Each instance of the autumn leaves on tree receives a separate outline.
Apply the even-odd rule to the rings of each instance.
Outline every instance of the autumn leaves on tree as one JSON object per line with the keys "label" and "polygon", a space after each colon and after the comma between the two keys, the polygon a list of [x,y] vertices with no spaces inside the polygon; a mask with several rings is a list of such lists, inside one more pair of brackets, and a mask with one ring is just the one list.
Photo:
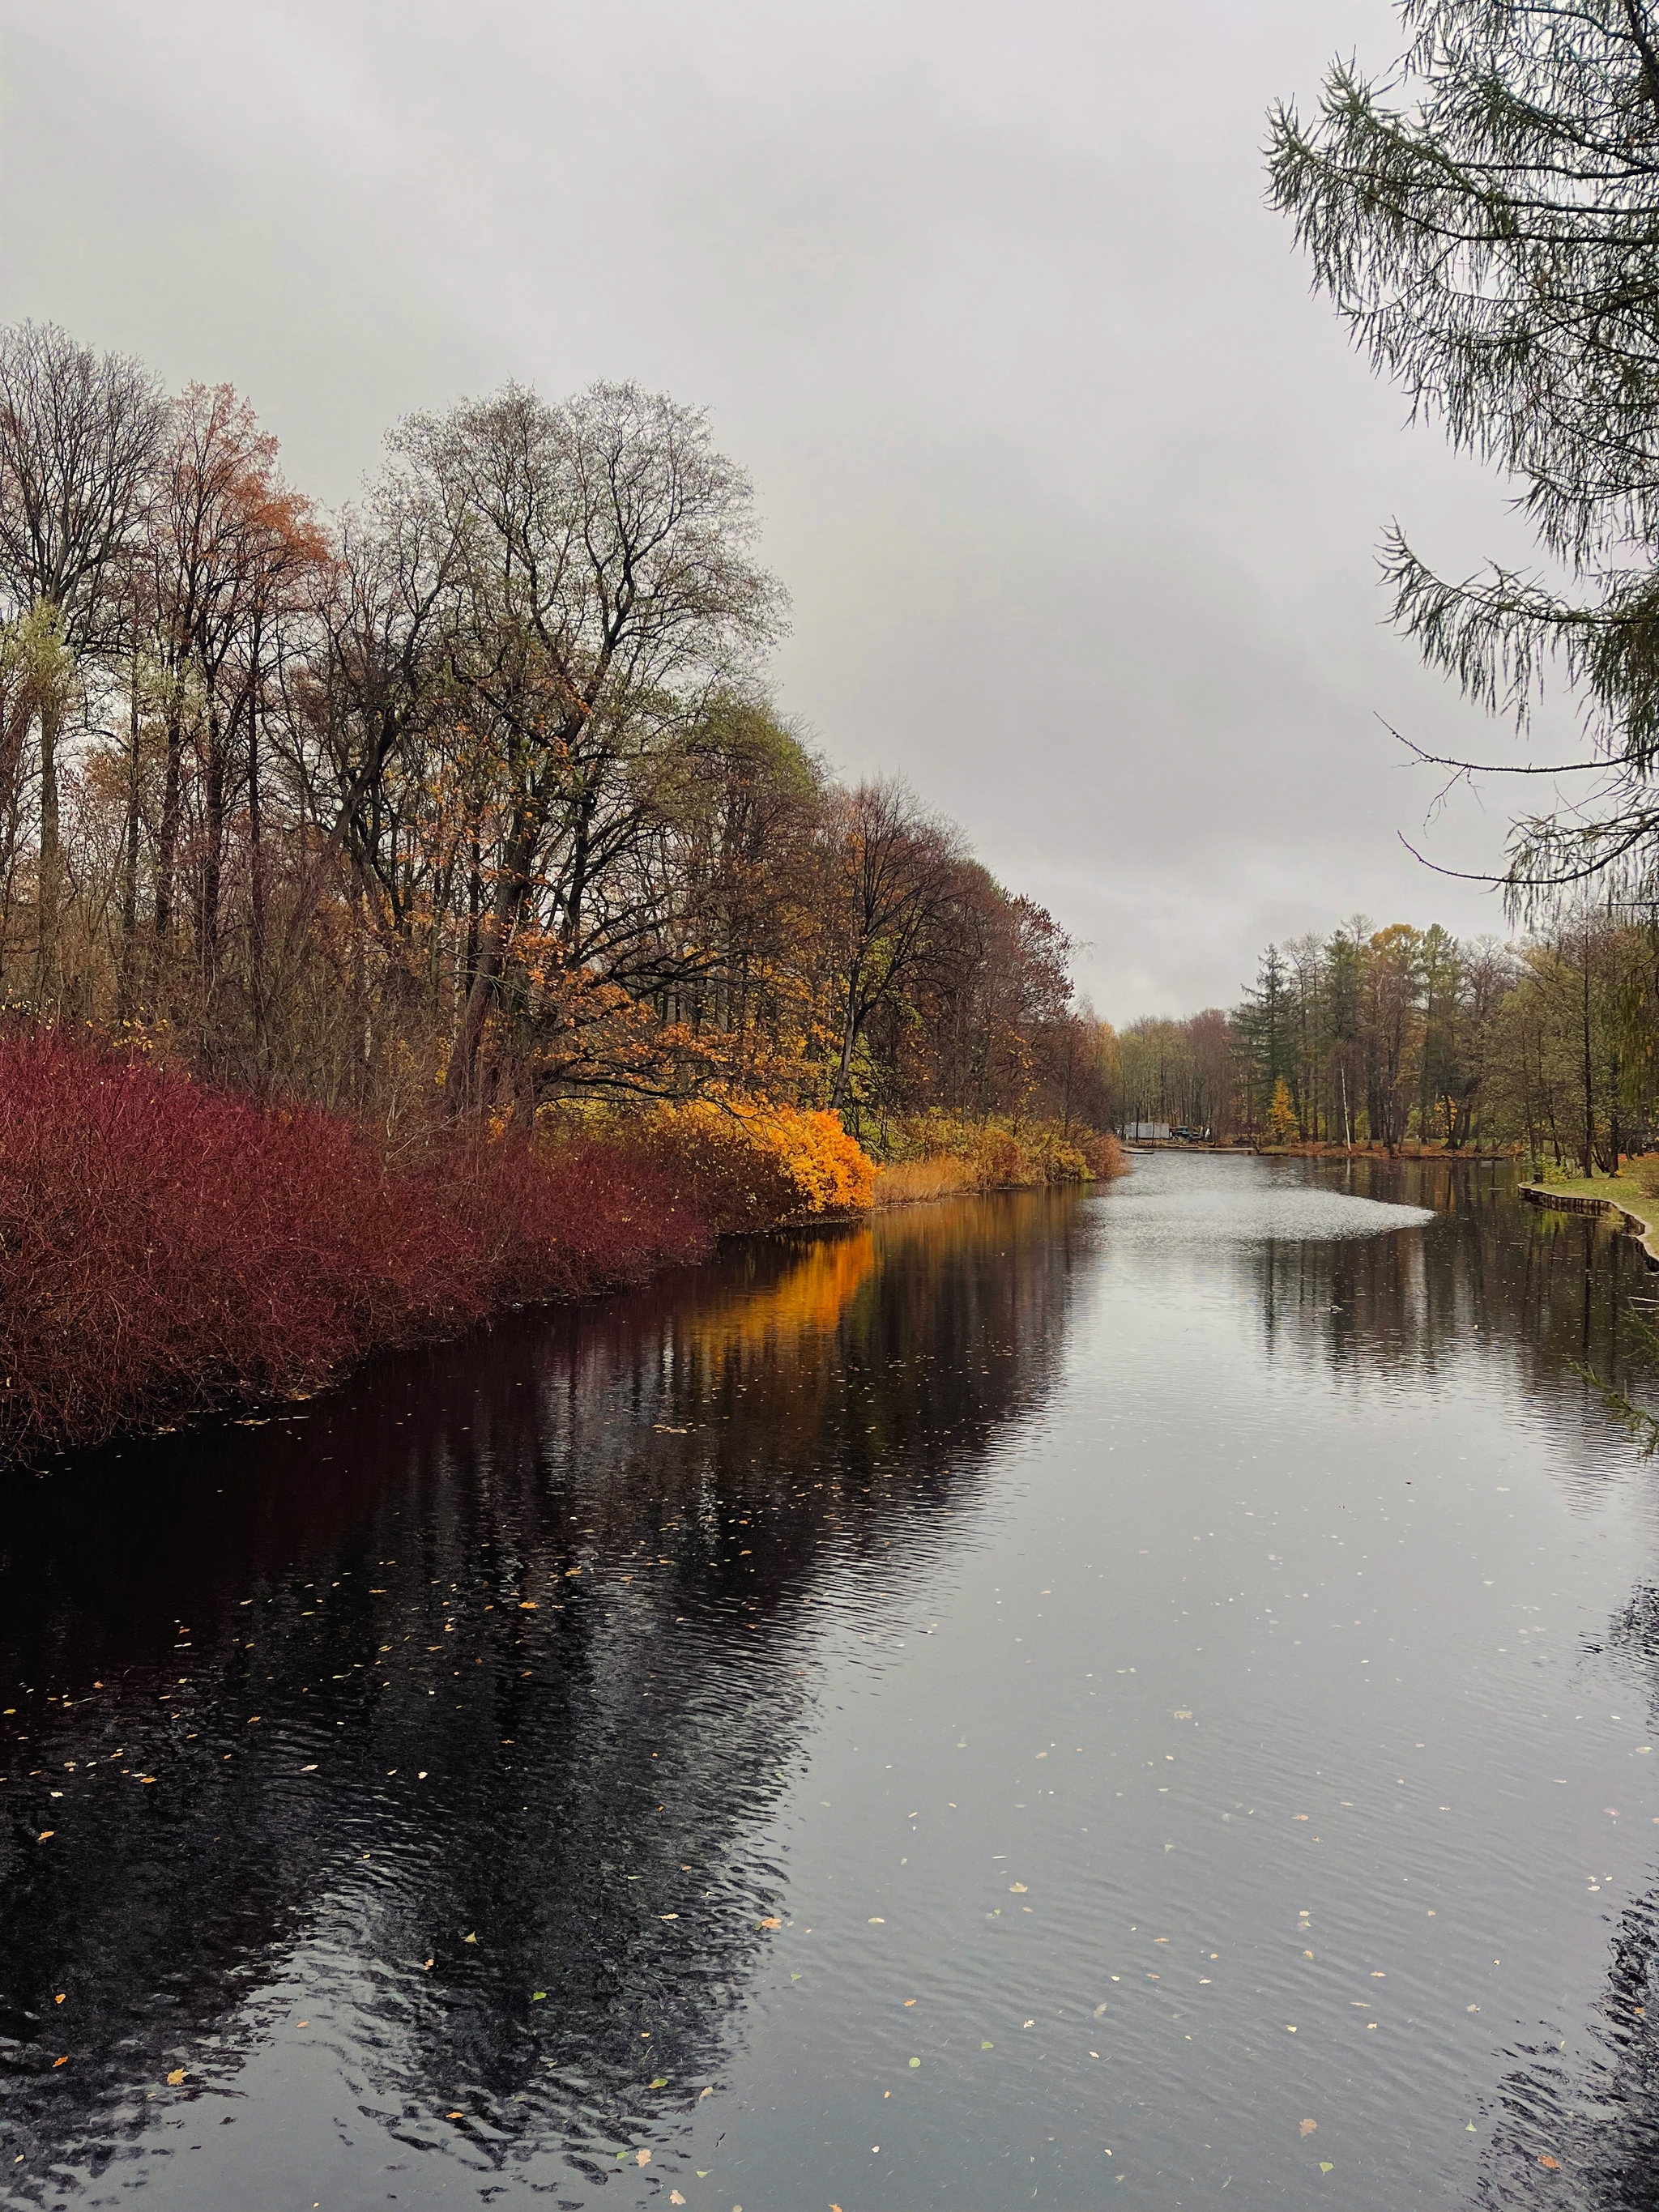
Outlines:
{"label": "autumn leaves on tree", "polygon": [[524,1127],[550,1103],[739,1095],[839,1111],[856,1131],[934,1105],[975,1115],[1087,1115],[1092,1030],[1071,1008],[1065,939],[1042,910],[1004,891],[900,784],[843,788],[769,702],[762,662],[785,617],[783,591],[756,559],[753,495],[695,411],[628,385],[599,385],[558,406],[521,387],[399,425],[359,507],[331,519],[283,480],[274,441],[233,392],[195,386],[169,400],[136,362],[94,354],[59,330],[21,326],[0,337],[0,991],[38,1015],[117,1027],[221,1078],[406,1121],[473,1115]]}

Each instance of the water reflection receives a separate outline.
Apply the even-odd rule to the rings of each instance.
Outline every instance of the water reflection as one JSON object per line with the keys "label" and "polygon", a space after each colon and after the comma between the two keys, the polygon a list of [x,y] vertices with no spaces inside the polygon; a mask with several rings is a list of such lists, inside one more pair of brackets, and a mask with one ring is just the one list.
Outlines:
{"label": "water reflection", "polygon": [[52,2206],[148,2184],[174,2209],[550,2195],[563,2204],[780,2205],[836,2201],[1170,2209],[1216,2203],[1529,2202],[1534,2185],[1605,2209],[1638,2205],[1656,2134],[1641,1997],[1653,1954],[1655,1794],[1632,1686],[1659,1684],[1647,1480],[1583,1369],[1642,1380],[1626,1313],[1653,1288],[1635,1248],[1583,1218],[1527,1212],[1492,1174],[1169,1160],[1104,1198],[1012,1198],[916,1209],[866,1229],[756,1243],[626,1300],[507,1325],[253,1424],[128,1447],[8,1493],[0,1573],[0,2203]]}
{"label": "water reflection", "polygon": [[756,1844],[812,1694],[811,1617],[825,1593],[926,1559],[974,1495],[998,1431],[1041,1401],[1054,1370],[1078,1248],[1075,1201],[1065,1196],[915,1210],[866,1230],[744,1245],[719,1264],[585,1313],[520,1316],[483,1340],[376,1368],[349,1389],[249,1424],[112,1451],[9,1493],[0,1563],[4,1831],[0,1845],[0,2036],[9,2201],[43,2203],[112,2168],[127,2183],[165,2171],[168,2203],[213,2203],[270,2101],[270,2052],[281,2044],[290,2134],[318,2125],[303,2154],[357,2179],[353,2128],[489,2175],[538,2157],[594,2185],[674,2124],[719,2067],[722,2019],[738,2002],[783,1876]]}
{"label": "water reflection", "polygon": [[1351,1370],[1447,1380],[1475,1346],[1507,1363],[1506,1386],[1553,1419],[1605,1437],[1608,1428],[1605,1396],[1583,1371],[1639,1395],[1654,1378],[1651,1352],[1631,1316],[1652,1308],[1659,1284],[1638,1243],[1600,1218],[1518,1206],[1514,1168],[1450,1167],[1437,1163],[1358,1162],[1323,1173],[1354,1196],[1381,1200],[1436,1229],[1430,1236],[1297,1239],[1265,1236],[1239,1258],[1240,1273],[1257,1304],[1270,1357],[1311,1359],[1336,1376]]}
{"label": "water reflection", "polygon": [[[1611,1927],[1605,1985],[1577,2048],[1566,2056],[1565,2038],[1542,2038],[1520,2047],[1497,2100],[1498,2117],[1485,2151],[1474,2202],[1481,2208],[1567,2202],[1589,2212],[1650,2212],[1659,2170],[1659,2054],[1647,2014],[1659,1981],[1659,1888],[1658,1885],[1622,1908]],[[1643,1583],[1610,1626],[1609,1644],[1644,1680],[1640,1688],[1659,1719],[1659,1589]]]}

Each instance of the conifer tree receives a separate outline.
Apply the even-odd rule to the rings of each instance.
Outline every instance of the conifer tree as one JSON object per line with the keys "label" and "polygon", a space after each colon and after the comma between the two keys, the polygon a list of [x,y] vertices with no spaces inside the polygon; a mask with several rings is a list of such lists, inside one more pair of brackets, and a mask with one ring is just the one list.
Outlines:
{"label": "conifer tree", "polygon": [[1270,200],[1291,216],[1316,276],[1378,372],[1401,384],[1417,413],[1439,420],[1454,445],[1493,463],[1515,480],[1547,568],[1528,574],[1498,567],[1459,582],[1437,576],[1395,526],[1385,541],[1395,623],[1475,701],[1522,720],[1548,664],[1559,661],[1579,691],[1595,744],[1595,798],[1571,811],[1524,814],[1512,829],[1507,883],[1517,899],[1613,868],[1629,879],[1650,877],[1659,854],[1659,9],[1651,0],[1400,0],[1406,52],[1380,81],[1343,62],[1330,67],[1312,124],[1283,104],[1270,116]]}

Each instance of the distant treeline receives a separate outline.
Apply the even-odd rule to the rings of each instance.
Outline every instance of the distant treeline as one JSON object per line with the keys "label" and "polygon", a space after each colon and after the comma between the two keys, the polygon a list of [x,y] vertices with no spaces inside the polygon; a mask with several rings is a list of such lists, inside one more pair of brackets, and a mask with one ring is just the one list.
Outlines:
{"label": "distant treeline", "polygon": [[1519,1145],[1531,1158],[1610,1170],[1620,1153],[1648,1149],[1659,1140],[1659,932],[1648,915],[1578,903],[1523,942],[1459,941],[1443,928],[1395,924],[1378,931],[1359,916],[1330,933],[1268,947],[1241,1006],[1178,1020],[1141,1019],[1121,1031],[1109,1076],[1121,1121],[1148,1121],[1286,1142],[1442,1144],[1452,1149]]}
{"label": "distant treeline", "polygon": [[1042,907],[1008,891],[900,784],[842,785],[769,699],[762,661],[784,617],[782,591],[755,559],[752,492],[695,411],[629,385],[599,385],[558,405],[520,387],[399,424],[359,506],[331,516],[283,479],[274,441],[228,386],[165,394],[143,365],[27,324],[0,332],[0,1000],[46,1021],[92,1023],[222,1080],[374,1116],[388,1130],[435,1115],[526,1128],[550,1101],[682,1099],[707,1092],[836,1110],[867,1141],[918,1110],[1085,1123],[1105,1115],[1100,1031],[1073,1006],[1066,938]]}

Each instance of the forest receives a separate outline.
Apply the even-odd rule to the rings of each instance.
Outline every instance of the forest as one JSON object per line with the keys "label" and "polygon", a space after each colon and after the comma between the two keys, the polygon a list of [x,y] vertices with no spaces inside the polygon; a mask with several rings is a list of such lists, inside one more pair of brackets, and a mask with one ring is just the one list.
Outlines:
{"label": "forest", "polygon": [[167,393],[143,363],[27,322],[0,331],[0,1450],[93,1441],[135,1419],[314,1384],[372,1349],[453,1332],[507,1305],[619,1285],[708,1253],[717,1236],[988,1186],[1111,1177],[1123,1164],[1109,1125],[1107,1031],[1073,1001],[1067,938],[1039,903],[1006,890],[901,781],[844,784],[768,692],[766,658],[787,618],[784,589],[757,560],[754,492],[696,411],[629,384],[600,384],[556,404],[521,386],[397,424],[357,504],[332,514],[290,482],[251,404],[223,385]]}
{"label": "forest", "polygon": [[1164,1122],[1273,1143],[1441,1146],[1451,1152],[1511,1150],[1534,1164],[1613,1174],[1620,1158],[1659,1145],[1659,941],[1650,916],[1611,901],[1558,901],[1542,926],[1517,942],[1460,941],[1437,925],[1421,929],[1401,922],[1378,930],[1360,915],[1332,931],[1267,947],[1240,1006],[1178,1020],[1148,1018],[1130,1024],[1109,1046],[1104,1079],[1121,1121]]}
{"label": "forest", "polygon": [[1072,1005],[1066,938],[1041,905],[1007,891],[901,782],[843,786],[768,696],[764,656],[787,620],[785,592],[757,559],[754,493],[696,412],[629,385],[602,384],[556,405],[521,387],[398,424],[358,506],[332,516],[290,483],[250,404],[222,386],[167,396],[139,362],[93,352],[58,329],[19,325],[0,337],[0,999],[35,1016],[134,1038],[212,1079],[398,1123],[479,1113],[525,1127],[549,1104],[738,1095],[833,1110],[878,1146],[916,1112],[1088,1121],[1091,1026]]}

